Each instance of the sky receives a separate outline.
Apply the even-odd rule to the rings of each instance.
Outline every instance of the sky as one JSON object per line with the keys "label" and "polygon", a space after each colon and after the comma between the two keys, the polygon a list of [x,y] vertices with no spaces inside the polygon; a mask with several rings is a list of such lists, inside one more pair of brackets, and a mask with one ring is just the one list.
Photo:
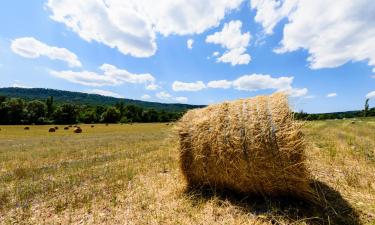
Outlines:
{"label": "sky", "polygon": [[210,104],[236,99],[281,92],[288,94],[293,110],[312,113],[344,111],[362,109],[366,98],[370,98],[370,106],[375,107],[375,2],[371,0],[227,0],[94,0],[5,0],[0,5],[0,87],[48,88],[99,94],[109,96],[167,103]]}

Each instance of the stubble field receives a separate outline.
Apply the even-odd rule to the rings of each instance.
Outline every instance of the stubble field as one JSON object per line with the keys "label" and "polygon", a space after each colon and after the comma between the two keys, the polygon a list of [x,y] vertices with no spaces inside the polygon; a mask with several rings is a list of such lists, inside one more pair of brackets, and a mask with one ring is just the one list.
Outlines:
{"label": "stubble field", "polygon": [[256,196],[240,196],[234,193],[220,193],[207,190],[186,190],[184,181],[179,171],[177,140],[172,124],[95,125],[94,129],[87,125],[82,125],[83,133],[75,135],[72,130],[63,130],[63,125],[54,133],[48,133],[49,126],[30,126],[30,130],[23,130],[24,126],[0,126],[0,224],[188,224],[375,224],[375,119],[358,120],[352,120],[307,122],[304,127],[307,143],[308,166],[313,174],[313,185],[320,197],[320,205],[314,205],[297,199],[287,198],[273,199]]}

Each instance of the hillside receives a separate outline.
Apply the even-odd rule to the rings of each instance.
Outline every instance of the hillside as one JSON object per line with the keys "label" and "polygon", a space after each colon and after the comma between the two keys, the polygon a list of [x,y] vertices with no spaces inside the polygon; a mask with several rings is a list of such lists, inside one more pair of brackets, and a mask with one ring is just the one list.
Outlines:
{"label": "hillside", "polygon": [[117,98],[105,96],[94,94],[90,94],[78,92],[74,92],[61,90],[48,89],[40,88],[16,88],[10,87],[8,88],[0,88],[0,96],[5,96],[11,98],[19,98],[27,100],[45,100],[50,96],[54,96],[54,100],[57,104],[68,103],[72,103],[82,105],[90,105],[94,106],[99,105],[113,105],[118,102],[123,101],[127,105],[135,105],[140,106],[144,108],[153,108],[157,110],[164,110],[170,112],[179,112],[194,108],[203,107],[198,105],[180,104],[176,103],[172,104],[149,102],[144,101],[121,98]]}

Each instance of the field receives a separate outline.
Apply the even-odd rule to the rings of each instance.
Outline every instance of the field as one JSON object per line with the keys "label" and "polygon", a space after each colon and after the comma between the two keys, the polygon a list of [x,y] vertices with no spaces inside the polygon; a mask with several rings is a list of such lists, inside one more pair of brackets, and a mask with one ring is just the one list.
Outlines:
{"label": "field", "polygon": [[306,136],[308,161],[314,180],[312,184],[319,194],[321,203],[316,205],[292,198],[274,199],[259,197],[240,196],[233,193],[217,193],[207,190],[187,190],[178,167],[177,139],[170,124],[96,125],[93,129],[88,125],[82,125],[83,133],[75,134],[71,130],[63,130],[63,125],[54,133],[48,133],[48,126],[31,126],[29,130],[24,130],[22,126],[0,126],[0,224],[188,224],[375,224],[375,119],[351,120],[307,122],[304,127]]}

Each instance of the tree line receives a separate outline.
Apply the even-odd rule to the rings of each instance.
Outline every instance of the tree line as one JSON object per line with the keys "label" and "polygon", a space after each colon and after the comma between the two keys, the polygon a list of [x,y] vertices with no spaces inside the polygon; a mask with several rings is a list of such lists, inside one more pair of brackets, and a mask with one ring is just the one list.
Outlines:
{"label": "tree line", "polygon": [[327,113],[313,114],[309,114],[302,111],[294,114],[295,118],[299,120],[306,120],[310,121],[315,120],[339,119],[349,118],[366,117],[370,117],[375,116],[375,107],[371,108],[369,106],[369,99],[366,99],[365,103],[364,108],[363,110],[354,111],[342,112]]}
{"label": "tree line", "polygon": [[10,124],[14,125],[19,124],[56,124],[95,123],[118,123],[147,122],[169,122],[178,120],[183,114],[183,112],[167,112],[163,110],[148,109],[133,105],[126,105],[120,101],[113,106],[101,105],[98,106],[82,105],[67,103],[58,105],[54,103],[53,97],[48,97],[45,101],[35,100],[28,101],[18,98],[7,98],[3,96],[0,96],[0,124],[5,125]]}

